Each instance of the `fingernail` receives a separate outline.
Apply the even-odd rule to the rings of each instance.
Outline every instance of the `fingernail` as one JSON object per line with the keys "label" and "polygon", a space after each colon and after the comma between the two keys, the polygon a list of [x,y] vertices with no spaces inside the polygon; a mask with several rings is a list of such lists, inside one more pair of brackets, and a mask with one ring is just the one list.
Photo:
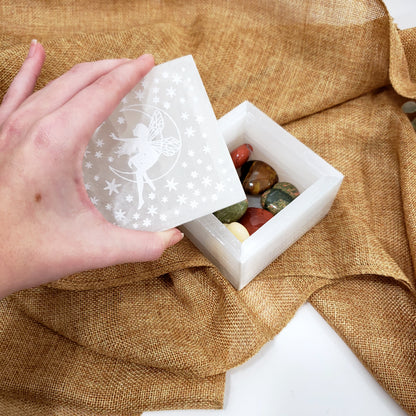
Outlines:
{"label": "fingernail", "polygon": [[31,42],[30,48],[28,54],[28,56],[26,57],[30,58],[34,56],[36,49],[37,44],[37,40],[35,39],[34,38]]}
{"label": "fingernail", "polygon": [[154,58],[153,55],[149,54],[144,54],[142,55],[137,59],[141,61],[141,60],[145,61],[147,60],[151,61],[150,60],[154,62]]}
{"label": "fingernail", "polygon": [[184,234],[177,229],[174,229],[174,232],[169,242],[169,247],[174,245],[180,241],[181,241],[184,236]]}

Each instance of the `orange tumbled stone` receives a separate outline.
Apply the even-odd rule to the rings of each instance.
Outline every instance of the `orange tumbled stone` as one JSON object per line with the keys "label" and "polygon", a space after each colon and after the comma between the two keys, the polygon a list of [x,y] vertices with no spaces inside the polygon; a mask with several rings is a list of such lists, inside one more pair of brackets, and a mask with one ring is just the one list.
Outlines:
{"label": "orange tumbled stone", "polygon": [[235,167],[237,169],[242,166],[245,162],[247,162],[253,150],[253,147],[249,144],[242,144],[231,152],[231,157]]}

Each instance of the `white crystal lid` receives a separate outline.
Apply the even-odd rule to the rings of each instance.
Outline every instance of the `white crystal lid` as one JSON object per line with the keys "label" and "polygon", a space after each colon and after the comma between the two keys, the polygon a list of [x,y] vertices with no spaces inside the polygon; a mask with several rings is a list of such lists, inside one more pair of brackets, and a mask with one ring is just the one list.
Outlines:
{"label": "white crystal lid", "polygon": [[189,55],[154,67],[149,73],[120,103],[113,113],[96,131],[88,145],[83,162],[84,183],[91,200],[108,221],[123,227],[151,231],[159,231],[180,225],[245,199],[245,195],[221,133],[213,110],[193,58]]}

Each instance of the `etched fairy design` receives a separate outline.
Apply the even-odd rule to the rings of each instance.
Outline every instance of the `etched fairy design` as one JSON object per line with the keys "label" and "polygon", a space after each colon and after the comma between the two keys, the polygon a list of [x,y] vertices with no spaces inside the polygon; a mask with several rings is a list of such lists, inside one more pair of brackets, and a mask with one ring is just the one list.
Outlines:
{"label": "etched fairy design", "polygon": [[[138,199],[138,210],[144,205],[143,193],[144,183],[147,183],[155,191],[155,187],[147,173],[150,168],[156,164],[162,154],[168,157],[174,156],[179,152],[181,145],[181,141],[175,137],[163,137],[164,121],[161,111],[156,110],[152,115],[148,126],[142,123],[138,123],[133,130],[133,138],[122,138],[116,137],[114,133],[111,134],[112,139],[124,142],[120,147],[117,153],[119,157],[123,155],[129,156],[128,165],[133,171],[127,172],[118,170],[110,166],[110,169],[118,176],[128,181],[137,183]],[[136,179],[131,179],[126,175],[134,175]]]}

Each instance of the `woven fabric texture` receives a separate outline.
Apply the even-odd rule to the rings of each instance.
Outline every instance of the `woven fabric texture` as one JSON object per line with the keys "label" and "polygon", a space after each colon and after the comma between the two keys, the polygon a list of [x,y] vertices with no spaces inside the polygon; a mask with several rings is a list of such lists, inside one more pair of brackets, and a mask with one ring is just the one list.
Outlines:
{"label": "woven fabric texture", "polygon": [[285,326],[300,306],[308,300],[347,343],[383,387],[409,414],[416,415],[416,174],[416,133],[400,106],[408,99],[416,99],[416,29],[399,31],[379,0],[173,1],[78,1],[4,0],[0,6],[0,92],[3,96],[27,53],[30,40],[35,37],[44,44],[47,56],[38,89],[79,62],[116,57],[135,57],[148,51],[160,63],[192,53],[218,118],[248,99],[345,175],[345,179],[329,214],[238,293],[186,238],[155,262],[122,265],[73,275],[51,284],[17,293],[0,302],[0,415],[140,415],[144,410],[183,408],[218,408],[222,407],[226,371],[250,358]]}

